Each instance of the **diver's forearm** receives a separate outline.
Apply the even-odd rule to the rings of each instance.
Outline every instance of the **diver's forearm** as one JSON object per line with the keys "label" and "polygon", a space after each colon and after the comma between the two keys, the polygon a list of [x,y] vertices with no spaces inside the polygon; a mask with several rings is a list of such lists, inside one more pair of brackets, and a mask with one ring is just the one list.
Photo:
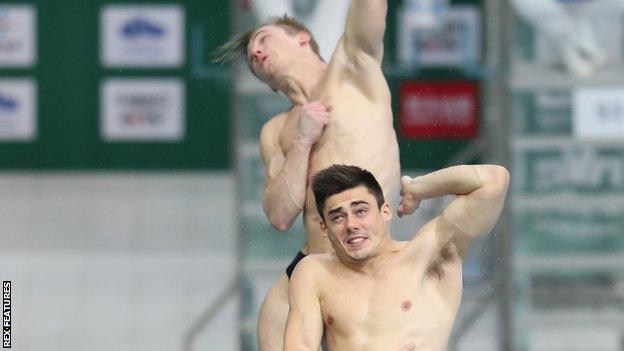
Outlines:
{"label": "diver's forearm", "polygon": [[309,155],[312,145],[297,139],[288,153],[286,159],[284,166],[275,178],[269,181],[265,189],[263,204],[264,210],[271,224],[277,229],[281,231],[287,230],[292,224],[305,205],[308,167]]}
{"label": "diver's forearm", "polygon": [[410,192],[420,199],[424,199],[447,195],[466,195],[482,187],[487,185],[492,178],[492,174],[500,166],[488,165],[461,165],[447,168],[421,176],[413,178],[410,184]]}

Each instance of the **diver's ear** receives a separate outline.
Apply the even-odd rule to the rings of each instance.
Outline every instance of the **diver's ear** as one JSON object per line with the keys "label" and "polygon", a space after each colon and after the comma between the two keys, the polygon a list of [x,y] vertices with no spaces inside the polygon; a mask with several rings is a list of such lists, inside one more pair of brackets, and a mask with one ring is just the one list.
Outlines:
{"label": "diver's ear", "polygon": [[304,45],[309,44],[311,40],[311,35],[308,33],[304,31],[302,31],[298,33],[298,40],[299,44],[303,46]]}
{"label": "diver's ear", "polygon": [[321,220],[320,223],[321,235],[323,238],[327,238],[328,236],[327,226],[324,220]]}
{"label": "diver's ear", "polygon": [[390,206],[387,202],[386,203],[385,201],[380,210],[384,219],[385,223],[389,223],[392,218],[392,212]]}

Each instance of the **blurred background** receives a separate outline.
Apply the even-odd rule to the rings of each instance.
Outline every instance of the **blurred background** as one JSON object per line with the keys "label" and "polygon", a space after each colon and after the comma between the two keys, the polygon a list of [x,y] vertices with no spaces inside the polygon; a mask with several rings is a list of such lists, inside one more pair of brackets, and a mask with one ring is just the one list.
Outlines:
{"label": "blurred background", "polygon": [[[12,282],[12,348],[16,350],[256,350],[256,317],[264,295],[304,242],[300,220],[285,234],[270,228],[261,207],[264,172],[259,156],[258,135],[263,122],[289,105],[285,98],[259,83],[240,61],[228,67],[212,64],[210,53],[233,34],[251,28],[272,15],[291,14],[307,24],[320,42],[321,53],[327,60],[343,28],[348,0],[180,0],[176,1],[32,0],[0,3],[0,279]],[[389,0],[383,69],[391,88],[403,173],[417,175],[451,165],[470,163],[506,164],[513,176],[508,205],[493,233],[478,244],[464,264],[464,298],[448,350],[624,350],[624,27],[624,0]],[[407,240],[421,224],[438,214],[450,199],[427,200],[416,214],[393,224],[393,236]]]}

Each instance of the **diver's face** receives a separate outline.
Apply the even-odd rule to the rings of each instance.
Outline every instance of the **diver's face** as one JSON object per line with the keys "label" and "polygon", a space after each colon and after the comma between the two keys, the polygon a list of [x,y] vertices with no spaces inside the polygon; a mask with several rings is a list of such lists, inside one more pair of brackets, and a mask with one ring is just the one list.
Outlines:
{"label": "diver's face", "polygon": [[275,83],[281,76],[285,75],[288,68],[299,58],[300,58],[302,47],[309,42],[309,35],[303,32],[293,35],[289,34],[284,28],[276,25],[268,25],[260,28],[254,32],[247,48],[247,60],[252,71],[258,78],[271,87],[275,89]]}
{"label": "diver's face", "polygon": [[325,220],[321,222],[321,229],[328,237],[338,256],[348,260],[357,261],[362,261],[376,256],[386,244],[389,238],[388,225],[391,218],[391,210],[386,202],[378,209],[377,201],[365,186],[358,186],[327,198],[323,211]]}

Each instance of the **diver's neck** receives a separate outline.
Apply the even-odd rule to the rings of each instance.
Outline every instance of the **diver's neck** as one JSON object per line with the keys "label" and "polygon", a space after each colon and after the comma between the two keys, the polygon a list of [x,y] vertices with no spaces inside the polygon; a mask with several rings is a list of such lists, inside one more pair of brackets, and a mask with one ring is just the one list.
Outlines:
{"label": "diver's neck", "polygon": [[352,270],[365,275],[375,274],[384,264],[387,258],[388,258],[398,251],[398,243],[388,236],[387,242],[383,243],[383,247],[379,247],[374,257],[370,257],[364,260],[354,260],[347,256],[342,263]]}
{"label": "diver's neck", "polygon": [[311,101],[311,97],[323,74],[328,64],[317,58],[299,62],[297,66],[292,68],[281,80],[281,85],[278,89],[295,105],[302,105]]}

